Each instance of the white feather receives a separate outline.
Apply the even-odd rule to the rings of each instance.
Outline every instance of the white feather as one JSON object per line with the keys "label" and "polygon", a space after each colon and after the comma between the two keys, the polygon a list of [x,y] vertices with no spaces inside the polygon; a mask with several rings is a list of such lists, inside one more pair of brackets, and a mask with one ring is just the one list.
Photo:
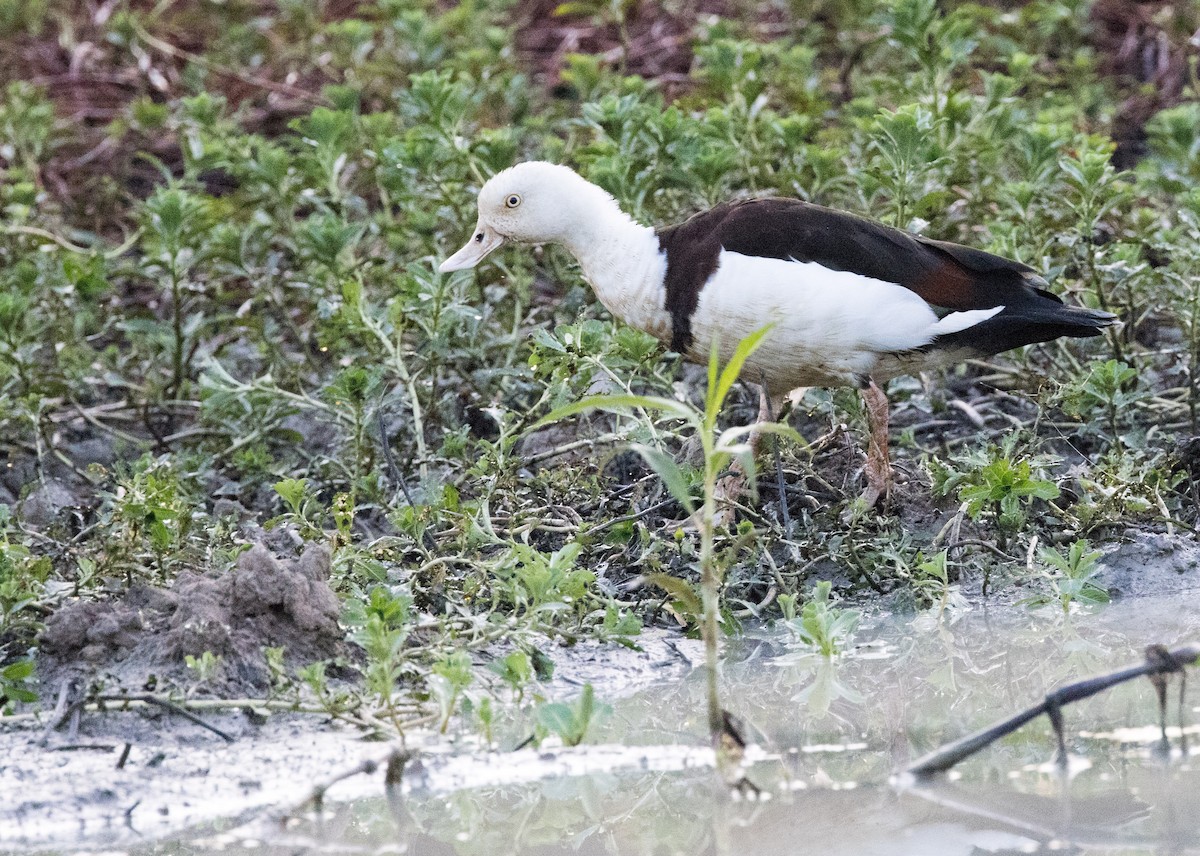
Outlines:
{"label": "white feather", "polygon": [[665,308],[666,295],[665,284],[667,260],[654,229],[637,224],[614,205],[598,206],[593,213],[599,226],[565,244],[579,262],[584,276],[603,305],[615,316],[629,325],[669,342],[672,334],[671,319]]}
{"label": "white feather", "polygon": [[958,332],[980,323],[994,316],[1006,308],[1002,305],[987,309],[971,310],[951,313],[943,317],[934,327],[934,334],[938,336]]}
{"label": "white feather", "polygon": [[757,257],[722,250],[718,269],[702,290],[692,322],[694,341],[691,357],[703,360],[714,338],[720,336],[722,356],[727,358],[741,338],[771,322],[777,325],[751,360],[750,380],[757,380],[755,373],[761,373],[773,388],[850,383],[872,372],[881,352],[904,351],[927,344],[942,331],[936,314],[916,293],[898,284],[825,267],[817,263]]}

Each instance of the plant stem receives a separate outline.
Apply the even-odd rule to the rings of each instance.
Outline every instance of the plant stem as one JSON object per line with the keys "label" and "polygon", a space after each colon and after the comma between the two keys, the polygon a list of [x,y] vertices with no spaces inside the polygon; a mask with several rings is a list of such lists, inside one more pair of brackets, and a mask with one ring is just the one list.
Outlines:
{"label": "plant stem", "polygon": [[719,745],[719,739],[724,729],[724,719],[718,693],[718,616],[721,579],[715,560],[713,548],[716,507],[715,496],[717,474],[712,450],[706,450],[705,496],[701,519],[701,547],[700,562],[703,614],[702,635],[704,644],[707,691],[707,708],[710,736],[715,747]]}
{"label": "plant stem", "polygon": [[172,320],[174,344],[173,351],[173,378],[170,398],[178,398],[181,393],[184,376],[184,345],[182,292],[180,279],[174,254],[170,266],[170,276],[173,306]]}

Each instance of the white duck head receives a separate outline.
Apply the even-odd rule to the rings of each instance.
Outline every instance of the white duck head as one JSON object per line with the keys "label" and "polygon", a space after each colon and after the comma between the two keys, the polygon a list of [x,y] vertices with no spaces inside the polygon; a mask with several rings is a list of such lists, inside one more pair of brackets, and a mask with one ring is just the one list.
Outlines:
{"label": "white duck head", "polygon": [[478,196],[478,223],[468,243],[438,267],[442,273],[474,267],[490,253],[508,241],[530,244],[562,243],[579,258],[598,228],[611,224],[614,219],[630,222],[607,192],[584,179],[568,167],[540,161],[522,163],[500,172],[484,184]]}

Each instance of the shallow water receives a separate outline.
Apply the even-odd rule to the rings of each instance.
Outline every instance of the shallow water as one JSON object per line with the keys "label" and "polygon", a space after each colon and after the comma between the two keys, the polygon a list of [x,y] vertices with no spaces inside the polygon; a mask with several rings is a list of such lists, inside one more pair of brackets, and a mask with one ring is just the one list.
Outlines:
{"label": "shallow water", "polygon": [[[79,846],[132,848],[144,852],[279,852],[624,854],[771,853],[873,854],[1092,853],[1152,854],[1200,851],[1200,762],[1195,748],[1181,749],[1175,682],[1169,706],[1171,750],[1161,748],[1156,697],[1148,681],[1135,681],[1065,709],[1071,765],[1065,778],[1054,763],[1055,737],[1042,717],[933,782],[917,785],[895,772],[930,750],[1036,703],[1055,686],[1137,662],[1146,643],[1180,644],[1200,640],[1200,613],[1178,596],[1127,601],[1069,619],[1049,611],[975,609],[940,623],[932,616],[880,617],[860,625],[852,650],[833,662],[810,654],[783,628],[757,628],[729,646],[723,677],[726,706],[741,718],[750,741],[748,777],[761,792],[757,799],[734,799],[717,782],[711,751],[704,748],[703,677],[700,670],[663,669],[681,675],[619,699],[583,748],[483,753],[464,739],[459,749],[425,751],[405,772],[403,787],[386,796],[379,776],[358,776],[331,789],[324,812],[281,823],[269,812],[210,825],[179,838],[137,845],[138,833],[81,840]],[[498,746],[515,746],[523,732],[511,730],[496,737]],[[680,658],[698,655],[698,645],[682,642]],[[1187,702],[1184,716],[1199,719],[1196,703]],[[1186,727],[1192,744],[1200,743],[1200,728]]]}
{"label": "shallow water", "polygon": [[[748,776],[762,792],[758,799],[733,799],[716,784],[711,752],[703,749],[702,673],[621,699],[593,739],[602,745],[569,750],[428,758],[407,772],[402,792],[328,807],[320,820],[295,821],[281,834],[258,826],[253,845],[363,852],[495,854],[695,853],[955,854],[1052,852],[1146,854],[1200,851],[1200,778],[1195,749],[1181,751],[1174,688],[1170,705],[1172,749],[1165,754],[1159,744],[1158,705],[1148,680],[1128,684],[1066,709],[1071,772],[1065,778],[1053,762],[1054,738],[1044,717],[969,760],[948,776],[920,786],[893,774],[927,751],[1037,702],[1055,685],[1134,663],[1147,643],[1179,644],[1200,638],[1200,616],[1177,597],[1121,603],[1068,621],[1049,612],[975,610],[941,626],[929,617],[880,619],[859,628],[856,648],[835,662],[806,654],[785,630],[759,629],[733,645],[723,676],[727,705],[741,717],[755,742]],[[207,837],[188,849],[242,850],[250,833],[243,829]]]}

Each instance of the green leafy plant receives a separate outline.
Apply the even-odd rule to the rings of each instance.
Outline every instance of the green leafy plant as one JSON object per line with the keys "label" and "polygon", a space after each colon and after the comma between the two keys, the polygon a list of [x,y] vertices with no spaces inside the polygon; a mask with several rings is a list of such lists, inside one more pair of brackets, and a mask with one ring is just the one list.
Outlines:
{"label": "green leafy plant", "polygon": [[[593,396],[557,409],[537,424],[542,425],[593,409],[601,408],[620,411],[635,408],[659,411],[685,422],[699,440],[704,464],[703,503],[697,508],[680,466],[663,449],[643,444],[631,446],[661,478],[671,494],[689,514],[697,516],[700,532],[699,564],[703,615],[702,632],[706,654],[708,721],[711,735],[715,741],[723,731],[723,714],[718,695],[717,682],[718,615],[723,573],[716,561],[713,546],[717,517],[717,479],[723,468],[736,458],[750,483],[754,484],[755,466],[750,448],[743,440],[753,429],[749,427],[727,429],[718,433],[718,418],[723,404],[747,359],[762,342],[770,328],[764,328],[739,342],[723,370],[719,364],[718,347],[713,347],[708,366],[708,386],[703,410],[670,399],[631,395]],[[802,441],[791,427],[776,423],[755,426],[764,433],[775,433]]]}
{"label": "green leafy plant", "polygon": [[535,611],[545,617],[564,611],[574,611],[575,607],[582,604],[595,577],[594,573],[575,567],[582,545],[573,542],[550,554],[519,544],[511,544],[495,564],[494,569],[503,599],[520,610]]}
{"label": "green leafy plant", "polygon": [[510,686],[518,703],[523,698],[525,688],[535,674],[532,661],[527,653],[523,651],[514,651],[503,658],[489,663],[488,668]]}
{"label": "green leafy plant", "polygon": [[1112,446],[1119,453],[1124,450],[1126,444],[1122,437],[1122,426],[1129,421],[1132,407],[1148,394],[1138,388],[1138,373],[1134,368],[1123,362],[1111,359],[1093,364],[1087,374],[1065,389],[1063,395],[1067,409],[1079,416],[1085,416],[1095,409],[1100,409],[1105,413]]}
{"label": "green leafy plant", "polygon": [[456,651],[443,657],[433,665],[432,673],[425,679],[439,707],[439,730],[444,734],[462,693],[473,681],[470,657],[466,652]]}
{"label": "green leafy plant", "polygon": [[412,629],[412,596],[404,589],[392,589],[382,584],[370,588],[365,600],[350,600],[343,620],[352,630],[352,637],[363,649],[366,655],[366,663],[363,672],[366,687],[393,722],[398,722],[396,705],[399,682],[406,664],[405,647]]}
{"label": "green leafy plant", "polygon": [[287,509],[285,513],[273,519],[273,525],[286,524],[296,527],[299,537],[308,540],[313,540],[323,536],[322,524],[325,518],[325,510],[309,489],[307,479],[301,478],[287,478],[276,482],[273,486],[275,492],[283,501]]}
{"label": "green leafy plant", "polygon": [[9,712],[15,703],[34,703],[40,697],[34,688],[35,661],[31,658],[14,661],[0,669],[0,713]]}
{"label": "green leafy plant", "polygon": [[26,629],[31,632],[36,626],[26,611],[44,597],[44,585],[54,569],[49,557],[36,555],[25,545],[12,540],[10,534],[10,513],[7,506],[0,504],[0,625],[16,634],[21,623],[26,623]]}
{"label": "green leafy plant", "polygon": [[202,684],[209,683],[215,679],[220,673],[223,665],[223,658],[210,651],[204,651],[200,656],[185,655],[185,664],[195,677],[196,681]]}
{"label": "green leafy plant", "polygon": [[919,595],[932,606],[936,606],[939,616],[945,612],[947,606],[961,598],[958,585],[952,583],[949,568],[948,550],[942,550],[927,559],[919,552],[913,573],[913,586]]}
{"label": "green leafy plant", "polygon": [[845,609],[833,605],[831,598],[832,583],[822,580],[815,585],[798,615],[794,614],[794,601],[791,609],[793,616],[785,618],[787,626],[801,642],[813,648],[824,657],[834,657],[844,652],[852,639],[861,617],[857,610]]}
{"label": "green leafy plant", "polygon": [[1071,543],[1066,556],[1054,547],[1044,547],[1039,552],[1039,558],[1055,595],[1050,598],[1034,597],[1031,602],[1037,604],[1055,602],[1060,605],[1064,613],[1069,612],[1073,604],[1088,605],[1104,604],[1109,602],[1108,591],[1096,580],[1102,570],[1098,563],[1103,553],[1091,550],[1088,541],[1080,539]]}
{"label": "green leafy plant", "polygon": [[540,740],[549,733],[558,736],[566,746],[576,746],[583,742],[590,728],[610,713],[611,709],[608,705],[596,703],[593,686],[589,683],[584,685],[579,697],[573,703],[553,702],[546,702],[538,706],[536,713],[536,732]]}
{"label": "green leafy plant", "polygon": [[959,470],[940,462],[931,462],[935,491],[943,495],[956,491],[968,515],[974,520],[986,517],[995,523],[1001,548],[1025,526],[1032,504],[1038,500],[1047,501],[1059,497],[1060,491],[1055,481],[1042,477],[1038,462],[1018,458],[1015,451],[1017,438],[1013,435],[1003,445],[961,456],[956,463],[966,465],[965,469]]}

